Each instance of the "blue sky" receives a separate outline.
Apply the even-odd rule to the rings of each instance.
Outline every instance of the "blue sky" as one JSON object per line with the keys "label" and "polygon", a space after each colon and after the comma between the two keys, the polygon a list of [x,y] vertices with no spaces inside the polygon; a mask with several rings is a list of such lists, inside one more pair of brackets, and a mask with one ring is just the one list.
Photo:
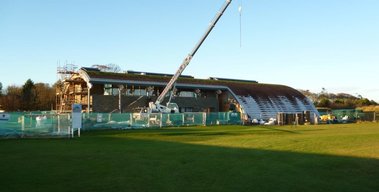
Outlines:
{"label": "blue sky", "polygon": [[[183,74],[205,79],[210,76],[256,80],[262,83],[284,84],[297,89],[305,89],[320,93],[322,88],[335,93],[343,92],[355,95],[359,94],[370,99],[379,101],[379,0],[234,0],[226,12]],[[57,63],[73,62],[79,66],[87,66],[112,63],[119,65],[123,70],[132,70],[167,73],[174,73],[184,58],[193,48],[222,4],[225,0],[167,0],[163,1],[143,0],[134,1],[128,0],[0,0],[0,80],[4,87],[14,84],[21,85],[29,78],[36,82],[54,83],[57,79],[56,71]],[[240,47],[240,31],[238,7],[241,3],[243,8],[242,17],[242,47]]]}

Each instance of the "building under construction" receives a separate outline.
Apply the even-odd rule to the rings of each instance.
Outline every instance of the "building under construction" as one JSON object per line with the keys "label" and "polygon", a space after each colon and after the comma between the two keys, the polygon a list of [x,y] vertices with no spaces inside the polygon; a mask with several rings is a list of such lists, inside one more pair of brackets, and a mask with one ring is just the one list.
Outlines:
{"label": "building under construction", "polygon": [[[221,78],[197,79],[191,76],[181,76],[177,81],[174,88],[165,98],[162,104],[169,102],[176,103],[179,107],[179,112],[224,112],[231,111],[240,112],[244,118],[255,119],[262,119],[267,120],[271,118],[277,118],[279,114],[297,114],[307,112],[309,122],[314,117],[318,117],[318,112],[311,101],[298,91],[290,87],[282,85],[266,84],[259,83],[255,81]],[[103,72],[97,68],[89,68],[83,67],[62,81],[62,88],[57,91],[57,109],[61,112],[66,112],[71,111],[71,105],[75,103],[81,103],[85,112],[140,112],[145,110],[149,107],[149,102],[155,101],[165,87],[173,75],[167,74],[153,73],[129,71],[120,73]]]}
{"label": "building under construction", "polygon": [[232,0],[226,0],[225,2],[212,21],[206,31],[192,50],[185,58],[179,68],[174,75],[151,73],[129,71],[125,73],[114,73],[104,72],[97,68],[82,68],[68,78],[64,79],[57,95],[57,108],[62,112],[71,110],[72,103],[80,103],[87,112],[112,112],[116,111],[123,112],[158,112],[163,113],[176,112],[220,112],[231,111],[240,112],[243,118],[247,120],[268,119],[273,118],[284,119],[285,114],[296,114],[297,119],[299,114],[306,114],[308,122],[312,116],[319,117],[318,113],[313,104],[306,97],[296,90],[286,86],[281,85],[263,84],[253,81],[220,78],[196,79],[191,76],[180,76],[230,4]]}

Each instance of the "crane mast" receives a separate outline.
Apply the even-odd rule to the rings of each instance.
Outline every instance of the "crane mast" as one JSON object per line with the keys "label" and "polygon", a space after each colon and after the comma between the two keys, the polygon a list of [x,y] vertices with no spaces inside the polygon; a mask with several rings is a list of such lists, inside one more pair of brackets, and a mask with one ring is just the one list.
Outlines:
{"label": "crane mast", "polygon": [[198,42],[193,49],[186,57],[183,61],[179,68],[174,75],[170,80],[155,102],[155,103],[150,102],[149,106],[150,110],[153,110],[161,112],[178,112],[178,109],[171,109],[168,105],[170,104],[168,103],[167,102],[167,107],[160,104],[163,102],[165,95],[173,88],[175,83],[179,77],[191,61],[193,57],[208,36],[219,20],[232,1],[233,0],[226,0],[225,2],[211,22],[209,26],[204,34]]}

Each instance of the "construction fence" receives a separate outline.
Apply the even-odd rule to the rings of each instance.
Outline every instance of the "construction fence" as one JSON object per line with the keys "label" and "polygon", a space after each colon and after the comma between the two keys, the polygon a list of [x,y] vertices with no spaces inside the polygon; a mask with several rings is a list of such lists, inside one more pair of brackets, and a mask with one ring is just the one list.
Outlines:
{"label": "construction fence", "polygon": [[325,112],[326,111],[320,112],[319,112],[321,116],[330,116],[334,121],[341,122],[345,119],[349,122],[366,121],[371,121],[375,122],[379,121],[379,113],[377,112],[365,112],[361,110],[351,109],[338,109],[336,110],[332,110]]}
{"label": "construction fence", "polygon": [[172,127],[185,126],[202,126],[213,125],[236,124],[241,124],[241,118],[239,113],[219,112],[221,113],[174,113],[170,114],[154,113],[99,113],[83,114],[83,130],[104,129],[122,129],[145,128],[154,128],[167,127],[174,126]]}
{"label": "construction fence", "polygon": [[[151,128],[187,126],[229,125],[237,125],[242,124],[240,113],[226,112],[221,112],[217,113],[189,113],[167,114],[154,113],[150,114],[146,113],[82,113],[82,131],[100,130],[109,129],[132,129]],[[0,119],[0,138],[39,138],[72,137],[74,133],[78,133],[78,129],[72,128],[72,118],[71,114],[57,114],[53,112],[33,112],[31,113],[9,113],[9,120]],[[332,113],[336,118],[336,122],[343,122],[342,117],[349,116],[348,122],[367,121],[374,121],[379,122],[379,113],[375,112],[364,112],[357,110],[333,110]],[[288,121],[293,122],[295,118],[296,114],[283,116],[282,121]],[[304,116],[304,124],[310,117]],[[299,125],[302,121],[299,115]],[[280,119],[278,113],[278,124]]]}
{"label": "construction fence", "polygon": [[351,119],[358,121],[379,121],[379,113],[375,112],[363,112],[362,110],[346,109],[341,109],[337,110],[332,110],[332,115],[337,116],[335,117],[339,120],[346,116],[351,117]]}
{"label": "construction fence", "polygon": [[[82,131],[100,130],[109,129],[132,129],[151,128],[187,126],[196,126],[219,125],[234,124],[232,125],[242,124],[240,113],[224,112],[218,113],[189,113],[167,114],[155,113],[151,114],[145,113],[98,113],[82,114]],[[0,121],[0,138],[22,138],[59,137],[71,137],[79,130],[72,128],[72,118],[71,114],[66,114],[44,113],[38,112],[36,113],[10,113],[10,118],[4,122],[4,120]]]}
{"label": "construction fence", "polygon": [[72,133],[70,117],[70,114],[64,114],[46,113],[36,112],[34,113],[9,113],[10,117],[8,120],[4,120],[0,121],[0,138],[40,138],[47,137],[45,138],[58,137],[69,137]]}

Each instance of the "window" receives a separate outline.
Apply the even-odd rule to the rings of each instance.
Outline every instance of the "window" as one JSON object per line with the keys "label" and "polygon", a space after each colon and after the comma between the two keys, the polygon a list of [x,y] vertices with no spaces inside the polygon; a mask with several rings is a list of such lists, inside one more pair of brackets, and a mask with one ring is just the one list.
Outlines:
{"label": "window", "polygon": [[193,107],[180,107],[180,111],[181,113],[188,112],[193,112]]}
{"label": "window", "polygon": [[193,92],[186,91],[182,91],[179,93],[179,97],[195,97],[195,93]]}
{"label": "window", "polygon": [[112,95],[112,84],[104,84],[104,95]]}
{"label": "window", "polygon": [[143,96],[147,95],[147,93],[145,89],[135,89],[134,91],[134,95],[139,96]]}

